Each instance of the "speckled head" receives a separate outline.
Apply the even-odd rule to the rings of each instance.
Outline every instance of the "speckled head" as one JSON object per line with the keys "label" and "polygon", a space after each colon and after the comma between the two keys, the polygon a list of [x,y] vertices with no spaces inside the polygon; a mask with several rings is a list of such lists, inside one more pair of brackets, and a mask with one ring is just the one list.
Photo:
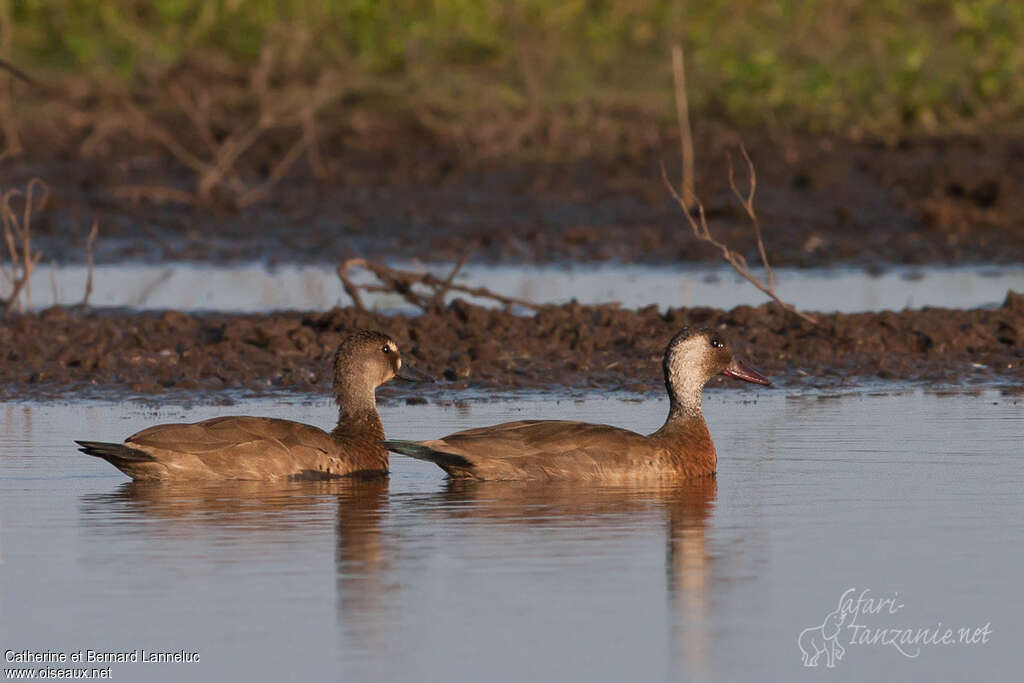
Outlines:
{"label": "speckled head", "polygon": [[702,388],[711,377],[720,373],[750,382],[766,385],[771,384],[766,378],[734,357],[721,335],[708,328],[694,328],[684,327],[675,335],[666,348],[663,364],[666,385],[670,398],[676,406],[688,412],[700,412]]}

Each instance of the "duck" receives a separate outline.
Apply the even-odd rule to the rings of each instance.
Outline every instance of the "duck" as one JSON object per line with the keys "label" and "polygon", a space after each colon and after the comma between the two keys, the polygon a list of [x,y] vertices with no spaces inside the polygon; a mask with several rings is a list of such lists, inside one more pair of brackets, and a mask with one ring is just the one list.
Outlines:
{"label": "duck", "polygon": [[754,384],[771,385],[768,379],[733,356],[723,337],[712,329],[683,327],[668,343],[663,358],[664,379],[669,399],[668,417],[660,428],[648,436],[610,425],[558,420],[525,420],[466,430],[433,440],[420,441],[386,440],[382,444],[392,452],[435,463],[452,477],[482,480],[570,481],[575,480],[618,484],[671,477],[686,478],[713,476],[717,469],[717,454],[702,412],[702,390],[708,380],[719,373]]}
{"label": "duck", "polygon": [[431,381],[431,377],[403,362],[397,344],[388,336],[378,331],[360,330],[345,337],[336,349],[333,366],[333,393],[339,408],[337,424],[331,433],[310,425],[286,419],[246,416],[224,416],[193,423],[174,423],[152,426],[130,436],[122,443],[76,440],[81,452],[104,459],[136,481],[295,480],[385,476],[389,469],[389,454],[381,444],[385,435],[375,400],[376,388],[396,378],[414,382]]}

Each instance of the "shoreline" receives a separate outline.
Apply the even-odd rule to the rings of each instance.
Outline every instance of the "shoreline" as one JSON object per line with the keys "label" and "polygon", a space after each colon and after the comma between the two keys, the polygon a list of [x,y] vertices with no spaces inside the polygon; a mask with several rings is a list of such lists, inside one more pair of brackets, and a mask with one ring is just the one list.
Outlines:
{"label": "shoreline", "polygon": [[[785,388],[841,388],[874,380],[954,386],[1008,386],[1024,384],[1024,295],[1010,292],[1001,306],[993,309],[928,309],[820,315],[817,328],[768,304],[727,310],[707,308],[631,309],[573,304],[546,307],[525,317],[456,301],[440,311],[415,316],[374,314],[349,307],[320,312],[290,312],[267,314],[193,314],[176,311],[133,312],[55,308],[0,318],[0,395],[3,399],[138,395],[144,397],[203,392],[229,400],[228,393],[242,391],[251,396],[293,393],[327,394],[330,362],[336,344],[347,331],[363,328],[379,329],[392,336],[410,363],[434,376],[440,384],[426,392],[498,393],[535,390],[653,393],[662,391],[661,354],[669,338],[684,324],[713,327],[723,333],[735,354]],[[385,395],[413,398],[421,393],[388,388]]]}

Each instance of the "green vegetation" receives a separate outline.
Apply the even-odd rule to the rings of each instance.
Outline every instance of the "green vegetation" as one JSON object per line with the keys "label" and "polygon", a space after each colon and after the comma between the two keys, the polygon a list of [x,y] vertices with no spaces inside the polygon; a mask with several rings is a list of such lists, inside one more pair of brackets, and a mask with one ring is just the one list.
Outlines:
{"label": "green vegetation", "polygon": [[554,112],[642,112],[664,122],[673,116],[668,45],[681,41],[686,48],[691,106],[697,111],[739,125],[765,125],[835,132],[950,131],[1012,122],[1024,104],[1024,4],[999,0],[922,1],[880,0],[711,0],[684,2],[661,0],[474,0],[108,0],[0,0],[0,19],[8,24],[0,34],[0,52],[26,69],[55,78],[70,74],[129,81],[139,73],[148,73],[187,58],[190,62],[243,67],[258,62],[263,45],[275,45],[289,69],[309,75],[326,66],[346,75],[351,88],[386,93],[408,108],[433,107],[469,122],[491,110]]}

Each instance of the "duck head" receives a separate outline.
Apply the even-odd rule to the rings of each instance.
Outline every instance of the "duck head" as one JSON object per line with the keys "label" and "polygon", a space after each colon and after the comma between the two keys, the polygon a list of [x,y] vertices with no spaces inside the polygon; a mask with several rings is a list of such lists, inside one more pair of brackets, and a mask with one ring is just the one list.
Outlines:
{"label": "duck head", "polygon": [[367,396],[372,404],[375,388],[396,378],[408,381],[433,381],[430,376],[403,363],[397,344],[388,336],[380,332],[363,330],[354,333],[343,339],[337,349],[334,362],[334,384],[337,401],[340,405],[365,403]]}
{"label": "duck head", "polygon": [[666,386],[673,405],[687,412],[700,412],[702,388],[710,378],[717,374],[722,374],[757,384],[770,385],[769,380],[734,357],[722,336],[709,328],[684,328],[676,334],[667,346],[663,363]]}

